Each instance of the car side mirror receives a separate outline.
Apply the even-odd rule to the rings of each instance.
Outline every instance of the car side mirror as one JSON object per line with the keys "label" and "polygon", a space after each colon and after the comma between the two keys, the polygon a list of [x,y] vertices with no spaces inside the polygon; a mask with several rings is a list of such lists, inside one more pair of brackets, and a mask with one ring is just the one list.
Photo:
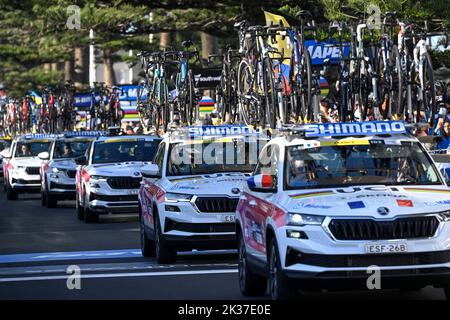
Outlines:
{"label": "car side mirror", "polygon": [[257,192],[276,192],[276,185],[275,181],[274,176],[266,174],[259,174],[251,177],[247,180],[247,184],[250,190]]}
{"label": "car side mirror", "polygon": [[1,156],[5,159],[10,159],[12,157],[11,150],[10,148],[8,148],[4,149],[1,153],[0,151]]}
{"label": "car side mirror", "polygon": [[84,156],[81,156],[77,158],[75,158],[75,163],[78,165],[86,165],[87,163],[87,157],[83,155]]}
{"label": "car side mirror", "polygon": [[141,173],[144,178],[160,178],[159,169],[158,165],[151,163],[144,166],[140,168]]}
{"label": "car side mirror", "polygon": [[50,157],[48,152],[42,152],[38,154],[38,158],[42,160],[48,160],[49,158]]}

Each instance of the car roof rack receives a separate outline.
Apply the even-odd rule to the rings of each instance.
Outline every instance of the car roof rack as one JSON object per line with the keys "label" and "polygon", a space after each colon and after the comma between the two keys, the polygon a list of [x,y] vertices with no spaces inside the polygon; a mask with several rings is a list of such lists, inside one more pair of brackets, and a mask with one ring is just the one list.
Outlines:
{"label": "car roof rack", "polygon": [[167,133],[171,139],[181,139],[179,140],[189,139],[215,137],[236,136],[240,136],[244,137],[253,136],[262,138],[266,138],[268,136],[260,129],[255,129],[249,126],[245,125],[200,125],[198,126],[191,126],[174,128],[170,128]]}
{"label": "car roof rack", "polygon": [[305,138],[340,137],[340,138],[352,136],[365,136],[369,135],[386,136],[410,134],[414,134],[417,129],[425,127],[429,125],[422,123],[418,123],[410,124],[403,121],[395,120],[391,121],[376,121],[354,122],[339,122],[333,123],[329,122],[323,123],[311,123],[300,125],[286,125],[276,130],[276,136],[281,136],[294,138]]}

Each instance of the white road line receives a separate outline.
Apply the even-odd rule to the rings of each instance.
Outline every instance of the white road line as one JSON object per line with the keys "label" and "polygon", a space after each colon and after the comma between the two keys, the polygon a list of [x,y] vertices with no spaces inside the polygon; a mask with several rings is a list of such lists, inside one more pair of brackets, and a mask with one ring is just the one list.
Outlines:
{"label": "white road line", "polygon": [[[149,272],[127,273],[98,274],[80,275],[81,280],[85,279],[106,278],[136,277],[168,276],[189,275],[198,275],[219,274],[223,274],[236,273],[239,271],[236,269],[223,269],[219,270],[210,270],[188,271],[159,272]],[[15,282],[34,281],[57,280],[66,280],[71,275],[65,275],[63,276],[52,276],[30,277],[3,278],[0,278],[0,282]]]}

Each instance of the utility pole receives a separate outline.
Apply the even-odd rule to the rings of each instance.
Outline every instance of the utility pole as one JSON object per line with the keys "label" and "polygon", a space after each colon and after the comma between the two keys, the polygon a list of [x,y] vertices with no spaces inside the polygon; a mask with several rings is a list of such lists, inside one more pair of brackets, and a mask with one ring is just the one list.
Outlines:
{"label": "utility pole", "polygon": [[95,57],[94,38],[94,33],[93,29],[90,29],[89,36],[90,41],[89,50],[89,82],[91,87],[93,87],[94,86],[94,82],[96,82],[96,72]]}

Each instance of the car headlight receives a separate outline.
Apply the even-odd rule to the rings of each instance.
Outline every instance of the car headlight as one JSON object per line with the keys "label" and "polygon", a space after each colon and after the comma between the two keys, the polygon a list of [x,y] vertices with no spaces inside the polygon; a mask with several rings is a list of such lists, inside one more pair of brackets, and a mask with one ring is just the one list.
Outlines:
{"label": "car headlight", "polygon": [[165,201],[168,202],[187,202],[191,200],[192,199],[192,195],[187,194],[171,193],[170,192],[165,194]]}
{"label": "car headlight", "polygon": [[305,214],[297,213],[293,213],[289,212],[287,215],[287,225],[299,226],[310,225],[320,225],[322,224],[325,217],[324,216],[314,215]]}
{"label": "car headlight", "polygon": [[450,221],[450,210],[448,211],[444,211],[439,213],[439,216],[446,222]]}
{"label": "car headlight", "polygon": [[90,177],[91,182],[93,180],[98,181],[102,181],[107,182],[105,181],[109,178],[105,176],[95,175],[93,175],[91,176]]}
{"label": "car headlight", "polygon": [[23,166],[14,166],[12,169],[12,173],[15,174],[19,174],[24,172],[25,171],[25,167]]}

